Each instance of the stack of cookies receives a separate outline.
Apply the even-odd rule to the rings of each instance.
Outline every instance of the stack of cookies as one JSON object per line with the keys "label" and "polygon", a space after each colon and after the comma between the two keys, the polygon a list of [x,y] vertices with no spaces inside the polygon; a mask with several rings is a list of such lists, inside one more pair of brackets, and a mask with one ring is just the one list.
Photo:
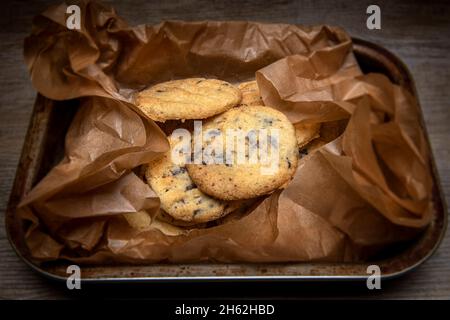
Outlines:
{"label": "stack of cookies", "polygon": [[[263,104],[256,81],[245,82],[235,86],[227,82],[215,79],[191,78],[160,83],[138,93],[135,100],[136,106],[144,113],[164,128],[167,123],[171,123],[171,129],[188,127],[195,138],[200,138],[201,149],[195,146],[199,141],[190,141],[188,148],[180,148],[181,137],[168,133],[168,140],[172,149],[145,167],[145,179],[160,199],[161,212],[159,218],[174,225],[183,226],[201,225],[214,220],[221,219],[227,214],[248,208],[252,201],[286,186],[295,174],[300,154],[298,149],[305,149],[310,141],[319,138],[320,124],[298,124],[294,126],[282,112]],[[214,161],[198,160],[196,156],[203,156],[206,150],[213,151]],[[243,132],[245,137],[230,141],[229,132]],[[197,132],[185,123],[194,122],[201,124],[201,131]],[[184,162],[175,161],[174,156],[183,152],[188,153],[183,155]],[[136,221],[128,217],[129,224],[136,225]],[[239,150],[239,141],[243,143]],[[262,162],[263,155],[267,158]],[[142,219],[148,224],[148,219]]]}

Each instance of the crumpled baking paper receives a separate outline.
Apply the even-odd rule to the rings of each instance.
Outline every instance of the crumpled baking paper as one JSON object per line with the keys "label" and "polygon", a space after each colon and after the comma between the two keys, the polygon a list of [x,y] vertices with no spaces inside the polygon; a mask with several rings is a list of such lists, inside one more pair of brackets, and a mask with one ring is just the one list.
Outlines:
{"label": "crumpled baking paper", "polygon": [[[31,35],[26,38],[24,53],[33,85],[45,97],[55,100],[80,99],[80,107],[65,137],[65,157],[22,200],[17,210],[17,218],[23,222],[30,257],[36,262],[65,259],[81,263],[134,263],[220,261],[226,262],[325,261],[361,261],[397,242],[412,239],[429,224],[433,211],[431,197],[432,180],[429,167],[429,150],[420,125],[414,97],[381,74],[362,74],[353,54],[351,38],[342,29],[326,26],[306,27],[297,25],[205,21],[197,22],[167,21],[155,26],[140,25],[132,28],[110,8],[97,2],[81,1],[82,30],[69,30],[65,28],[67,4],[53,6],[35,18]],[[197,76],[217,78],[235,83],[256,77],[264,103],[285,113],[293,123],[349,121],[345,131],[308,156],[302,158],[294,178],[287,188],[257,200],[250,208],[213,226],[197,228],[179,228],[156,220],[145,230],[133,229],[122,215],[145,210],[154,218],[159,212],[159,199],[139,175],[138,168],[168,150],[168,143],[160,127],[133,106],[133,94],[148,85],[172,79]]]}

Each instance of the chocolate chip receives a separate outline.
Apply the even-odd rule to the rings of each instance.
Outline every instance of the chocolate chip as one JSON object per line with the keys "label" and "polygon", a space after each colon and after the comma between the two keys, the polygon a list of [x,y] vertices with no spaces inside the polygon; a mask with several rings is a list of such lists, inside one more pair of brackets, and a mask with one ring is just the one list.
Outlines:
{"label": "chocolate chip", "polygon": [[195,216],[201,212],[203,210],[199,209],[197,209],[193,211],[193,215]]}
{"label": "chocolate chip", "polygon": [[174,175],[174,176],[182,173],[186,173],[187,169],[184,167],[179,167],[173,170],[171,170],[172,175]]}
{"label": "chocolate chip", "polygon": [[188,191],[196,188],[197,187],[193,184],[189,184],[191,185],[186,186],[185,191]]}
{"label": "chocolate chip", "polygon": [[221,133],[222,132],[218,129],[213,129],[215,130],[209,130],[207,134],[211,137],[219,136]]}
{"label": "chocolate chip", "polygon": [[268,126],[267,125],[271,126],[273,123],[273,119],[271,118],[264,118],[263,121],[264,125]]}
{"label": "chocolate chip", "polygon": [[290,170],[291,166],[291,163],[289,159],[287,158],[288,167]]}
{"label": "chocolate chip", "polygon": [[277,148],[278,146],[278,140],[275,138],[277,137],[271,136],[269,142],[273,147]]}

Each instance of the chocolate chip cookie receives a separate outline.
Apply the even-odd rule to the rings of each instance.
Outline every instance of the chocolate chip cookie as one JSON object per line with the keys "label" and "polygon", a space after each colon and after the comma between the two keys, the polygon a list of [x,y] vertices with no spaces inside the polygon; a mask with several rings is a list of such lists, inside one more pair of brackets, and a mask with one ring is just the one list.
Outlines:
{"label": "chocolate chip cookie", "polygon": [[295,133],[297,141],[298,147],[301,148],[303,147],[311,141],[319,137],[320,128],[320,124],[318,123],[299,123],[294,125],[295,129]]}
{"label": "chocolate chip cookie", "polygon": [[216,219],[224,215],[225,202],[214,199],[200,191],[191,179],[185,166],[173,163],[172,158],[172,152],[175,144],[172,138],[168,138],[172,148],[160,158],[150,163],[147,168],[146,173],[146,178],[151,187],[160,198],[161,208],[175,219],[186,222],[200,223]]}
{"label": "chocolate chip cookie", "polygon": [[254,79],[253,81],[249,81],[241,83],[238,85],[238,89],[241,91],[242,95],[242,99],[240,103],[240,106],[259,106],[264,105],[264,104],[260,95],[260,92],[256,81]]}
{"label": "chocolate chip cookie", "polygon": [[164,122],[168,120],[203,119],[223,112],[240,103],[241,99],[241,94],[240,90],[229,83],[224,81],[213,79],[193,78],[177,80],[160,83],[153,86],[138,93],[135,98],[136,106],[142,110],[148,117],[156,121]]}
{"label": "chocolate chip cookie", "polygon": [[[218,199],[229,200],[248,199],[269,193],[281,186],[290,179],[295,172],[298,161],[298,150],[294,127],[284,114],[272,108],[264,106],[248,106],[244,108],[235,108],[208,120],[203,123],[201,162],[194,146],[195,162],[186,165],[190,176],[196,185],[204,192]],[[207,153],[214,156],[204,158]]]}

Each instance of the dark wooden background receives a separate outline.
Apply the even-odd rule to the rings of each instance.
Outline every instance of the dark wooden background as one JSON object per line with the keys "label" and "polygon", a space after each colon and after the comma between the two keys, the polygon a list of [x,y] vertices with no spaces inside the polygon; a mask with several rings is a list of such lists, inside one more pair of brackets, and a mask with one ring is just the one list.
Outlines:
{"label": "dark wooden background", "polygon": [[[450,1],[326,1],[322,0],[300,1],[236,1],[184,0],[162,1],[133,0],[129,1],[107,1],[132,25],[146,23],[152,24],[167,19],[204,20],[250,20],[304,24],[326,24],[342,26],[352,35],[383,45],[401,58],[406,63],[415,79],[447,203],[450,198],[450,56]],[[70,293],[62,285],[47,281],[34,273],[16,257],[6,238],[3,218],[28,124],[35,96],[22,57],[22,41],[30,31],[32,17],[56,1],[41,0],[37,1],[3,1],[0,8],[0,216],[0,298],[66,298],[75,296],[112,297],[168,297],[172,295],[207,296],[212,287],[207,285],[154,285],[134,287],[84,287],[78,294]],[[216,284],[214,292],[223,290],[223,294],[229,296],[236,291],[246,296],[342,297],[383,298],[450,298],[450,232],[446,237],[435,255],[415,271],[399,279],[383,283],[382,289],[376,292],[368,291],[363,284],[320,284],[286,283],[268,286],[264,284],[250,286],[239,284]],[[382,8],[382,29],[370,31],[366,27],[366,7],[375,2]]]}

